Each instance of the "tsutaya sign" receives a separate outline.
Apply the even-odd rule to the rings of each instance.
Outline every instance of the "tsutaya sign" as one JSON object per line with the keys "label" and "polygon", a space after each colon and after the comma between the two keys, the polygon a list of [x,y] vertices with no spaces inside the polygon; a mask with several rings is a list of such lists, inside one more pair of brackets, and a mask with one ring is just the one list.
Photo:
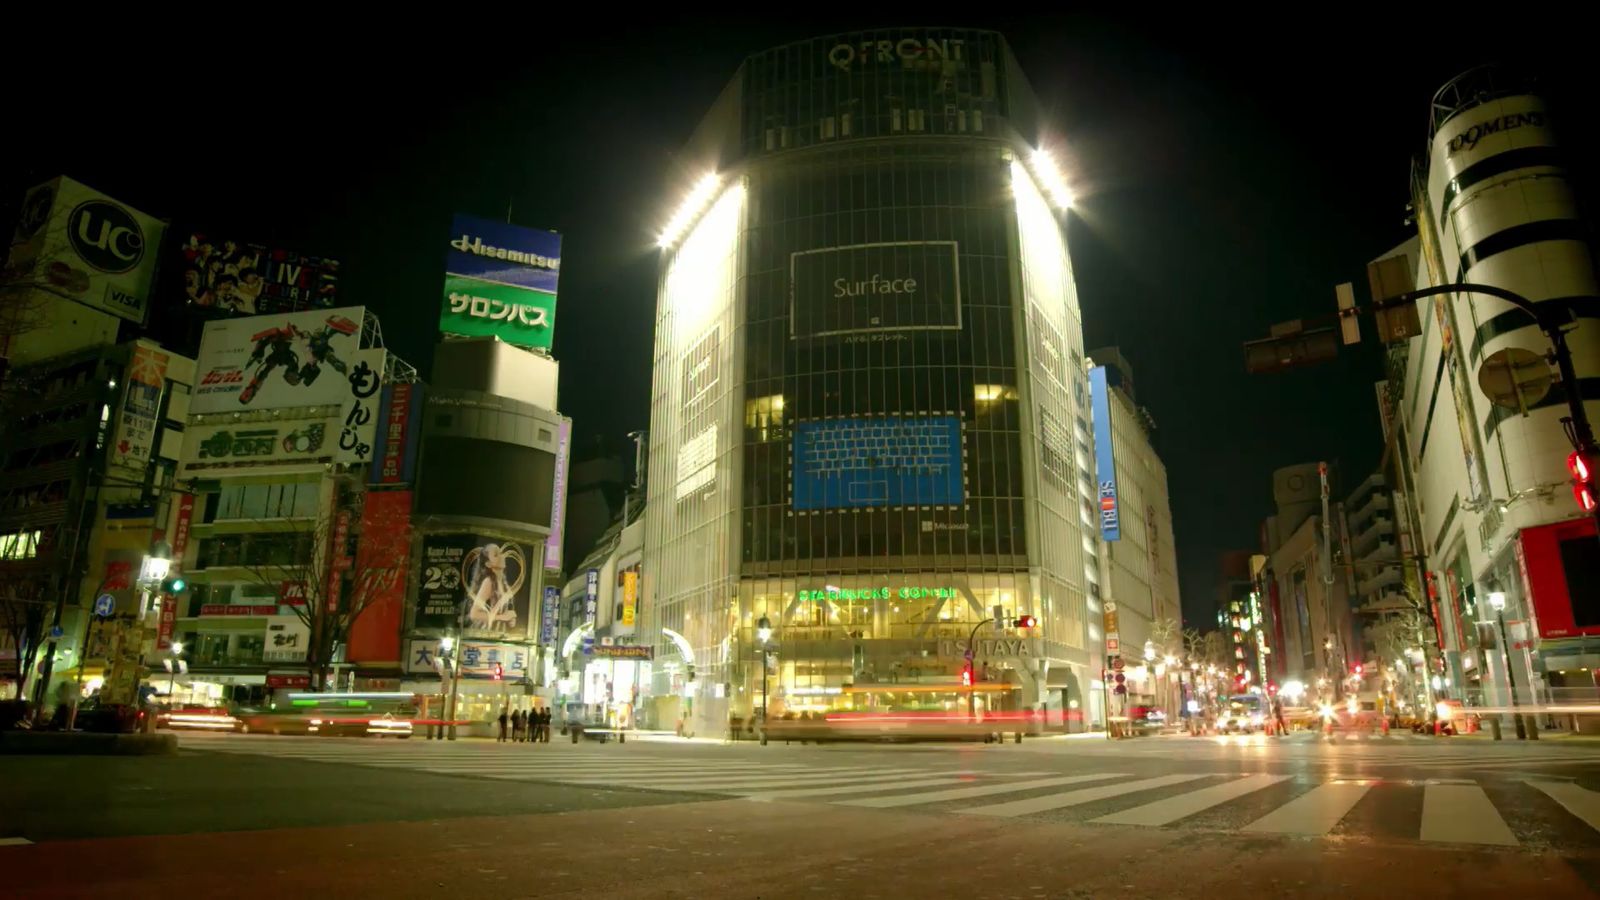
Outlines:
{"label": "tsutaya sign", "polygon": [[[971,648],[975,657],[989,657],[1031,658],[1035,655],[1032,639],[1018,638],[1005,638],[983,639],[974,640]],[[939,641],[938,654],[943,657],[963,656],[969,648],[968,641],[956,639],[944,639]]]}
{"label": "tsutaya sign", "polygon": [[892,598],[906,600],[931,599],[950,599],[960,595],[959,589],[952,587],[935,587],[907,586],[894,589],[884,587],[854,589],[831,587],[813,590],[803,589],[797,592],[797,599],[803,602],[830,600],[888,600]]}
{"label": "tsutaya sign", "polygon": [[919,39],[912,36],[897,39],[864,40],[857,44],[843,43],[834,45],[828,52],[828,62],[843,71],[853,67],[903,62],[914,65],[940,61],[963,62],[965,39]]}

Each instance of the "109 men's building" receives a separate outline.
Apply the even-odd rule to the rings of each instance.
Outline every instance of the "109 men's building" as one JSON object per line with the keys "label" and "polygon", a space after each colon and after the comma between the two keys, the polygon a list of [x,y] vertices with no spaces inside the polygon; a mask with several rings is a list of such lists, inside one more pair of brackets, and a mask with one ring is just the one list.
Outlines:
{"label": "109 men's building", "polygon": [[[767,705],[771,713],[966,711],[961,682],[968,637],[976,631],[974,673],[981,709],[1050,711],[1053,720],[1099,718],[1101,617],[1097,533],[1117,504],[1094,480],[1087,362],[1062,213],[1070,198],[1041,141],[1033,95],[1001,35],[964,29],[909,29],[823,37],[779,47],[750,57],[701,123],[685,158],[705,171],[662,236],[643,571],[646,604],[638,640],[656,645],[655,694],[672,696],[685,727],[714,731]],[[1038,618],[1033,628],[1009,627],[1023,614]],[[763,657],[762,620],[772,631]]]}

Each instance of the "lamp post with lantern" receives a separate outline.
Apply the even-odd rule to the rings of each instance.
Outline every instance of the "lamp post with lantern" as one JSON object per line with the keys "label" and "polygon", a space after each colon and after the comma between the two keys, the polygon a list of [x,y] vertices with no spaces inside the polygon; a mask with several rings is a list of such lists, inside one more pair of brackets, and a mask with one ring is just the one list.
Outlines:
{"label": "lamp post with lantern", "polygon": [[1537,739],[1537,724],[1536,720],[1531,729],[1525,727],[1516,691],[1516,682],[1513,668],[1504,615],[1506,600],[1504,591],[1490,591],[1489,601],[1496,614],[1512,712],[1513,723],[1519,740]]}

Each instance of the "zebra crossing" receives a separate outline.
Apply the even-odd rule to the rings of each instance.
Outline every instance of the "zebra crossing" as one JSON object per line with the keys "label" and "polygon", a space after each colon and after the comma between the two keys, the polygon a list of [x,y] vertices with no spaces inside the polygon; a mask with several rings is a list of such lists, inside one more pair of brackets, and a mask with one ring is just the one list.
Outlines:
{"label": "zebra crossing", "polygon": [[582,746],[555,750],[483,743],[381,742],[185,734],[183,748],[489,779],[550,783],[597,789],[636,789],[741,799],[756,804],[798,802],[880,812],[910,811],[1006,820],[1041,820],[1127,828],[1200,828],[1261,836],[1405,839],[1464,848],[1600,848],[1600,793],[1557,775],[1534,772],[1489,784],[1462,778],[1387,780],[1381,778],[1193,771],[1154,775],[1120,771],[1001,771],[903,764],[833,764],[830,760],[787,755],[768,758],[738,753],[693,756],[605,750]]}

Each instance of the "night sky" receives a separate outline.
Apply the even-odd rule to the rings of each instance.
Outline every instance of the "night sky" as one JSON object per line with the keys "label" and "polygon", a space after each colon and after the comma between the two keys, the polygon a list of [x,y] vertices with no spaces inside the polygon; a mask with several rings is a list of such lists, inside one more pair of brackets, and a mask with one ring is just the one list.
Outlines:
{"label": "night sky", "polygon": [[[307,21],[240,22],[186,44],[111,33],[9,43],[2,66],[10,109],[0,189],[7,224],[25,186],[66,173],[151,214],[226,235],[342,259],[341,302],[377,311],[391,348],[428,374],[450,213],[469,212],[563,232],[565,238],[555,352],[562,363],[561,410],[575,418],[578,441],[647,427],[657,233],[683,185],[676,153],[745,54],[793,39],[927,18],[912,14],[884,20],[725,24],[570,22],[544,27],[537,12],[391,33]],[[1404,240],[1409,158],[1424,148],[1429,98],[1442,83],[1474,64],[1524,54],[1539,60],[1560,90],[1588,94],[1596,82],[1567,38],[1497,26],[1460,41],[1461,22],[1373,13],[1313,25],[1306,9],[1237,21],[1162,19],[1160,25],[1072,16],[948,22],[1005,32],[1042,100],[1046,127],[1080,202],[1069,230],[1089,348],[1118,343],[1133,366],[1139,401],[1152,411],[1171,486],[1186,618],[1209,619],[1220,553],[1257,547],[1259,520],[1271,511],[1270,472],[1278,466],[1321,459],[1337,460],[1351,486],[1376,467],[1382,449],[1373,389],[1382,353],[1369,345],[1321,368],[1272,377],[1246,376],[1240,346],[1278,321],[1330,312],[1335,282],[1361,279],[1364,264]],[[117,73],[111,89],[86,80],[103,70]]]}

